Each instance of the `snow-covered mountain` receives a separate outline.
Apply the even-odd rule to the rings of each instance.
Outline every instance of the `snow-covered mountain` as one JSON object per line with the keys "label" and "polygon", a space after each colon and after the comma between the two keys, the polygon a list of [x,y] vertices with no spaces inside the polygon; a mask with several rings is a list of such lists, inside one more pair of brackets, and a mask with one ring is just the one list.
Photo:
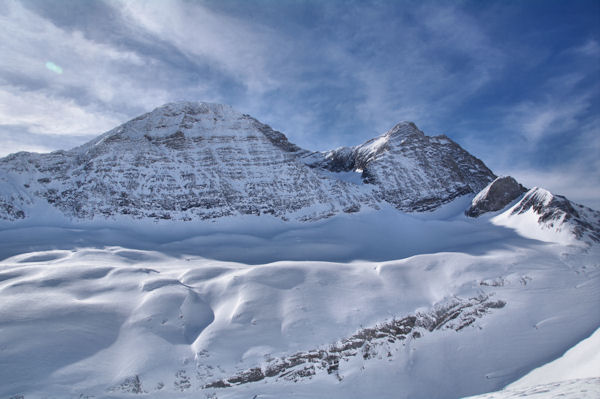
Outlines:
{"label": "snow-covered mountain", "polygon": [[[475,218],[485,214],[494,214],[493,223],[515,229],[525,236],[546,241],[567,243],[586,242],[590,244],[600,242],[600,212],[570,201],[563,196],[555,195],[544,189],[536,187],[529,191],[510,176],[506,176],[497,178],[474,197],[469,208],[465,211],[466,215]],[[507,208],[505,212],[497,213]]]}
{"label": "snow-covered mountain", "polygon": [[398,209],[409,212],[432,210],[460,196],[477,193],[496,177],[484,163],[467,152],[445,135],[428,137],[411,122],[401,122],[381,136],[355,147],[344,147],[324,153],[312,154],[306,158],[307,164],[337,172],[360,172],[364,183],[373,186],[372,190],[376,198],[394,205]]}
{"label": "snow-covered mountain", "polygon": [[315,220],[341,212],[354,212],[365,206],[375,206],[375,201],[348,182],[327,178],[296,160],[300,148],[288,142],[285,136],[247,115],[242,114],[225,105],[202,103],[176,103],[163,106],[128,122],[75,149],[47,154],[18,153],[0,160],[1,191],[0,217],[11,220],[28,217],[30,209],[48,203],[70,217],[79,218],[108,217],[118,215],[129,215],[133,218],[189,220],[212,219],[230,215],[271,214],[282,218],[293,217],[298,219]]}
{"label": "snow-covered mountain", "polygon": [[75,149],[47,154],[17,153],[0,160],[0,218],[11,220],[27,218],[35,207],[51,205],[69,217],[84,219],[128,215],[135,219],[144,218],[186,220],[214,219],[226,216],[252,214],[271,214],[283,219],[316,220],[343,212],[357,212],[363,207],[377,208],[384,202],[404,211],[422,211],[435,209],[459,196],[478,192],[495,177],[486,166],[445,136],[427,137],[411,123],[400,123],[382,136],[357,147],[340,149],[322,154],[309,152],[291,144],[283,134],[225,105],[183,102],[165,105],[126,123]]}
{"label": "snow-covered mountain", "polygon": [[[266,125],[225,105],[201,103],[168,104],[128,122],[75,149],[47,154],[17,153],[0,160],[0,399],[83,398],[313,398],[454,399],[515,386],[482,397],[526,397],[549,391],[568,398],[593,397],[600,389],[598,356],[585,357],[585,351],[597,344],[600,318],[600,213],[539,188],[527,189],[510,177],[496,177],[483,163],[445,136],[428,137],[412,123],[402,122],[384,134],[361,145],[320,153],[300,148]],[[585,365],[585,373],[564,372],[576,362]],[[540,373],[553,379],[535,380]]]}
{"label": "snow-covered mountain", "polygon": [[543,240],[550,236],[558,237],[567,243],[576,240],[591,243],[600,243],[600,212],[594,210],[579,204],[573,203],[563,196],[555,195],[544,189],[535,187],[527,192],[519,202],[503,214],[494,219],[497,223],[514,228],[526,235]]}

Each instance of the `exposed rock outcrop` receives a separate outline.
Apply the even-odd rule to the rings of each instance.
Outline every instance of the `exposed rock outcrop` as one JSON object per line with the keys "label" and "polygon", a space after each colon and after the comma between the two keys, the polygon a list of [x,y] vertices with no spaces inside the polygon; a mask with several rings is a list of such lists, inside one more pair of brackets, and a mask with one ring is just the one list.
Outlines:
{"label": "exposed rock outcrop", "polygon": [[505,176],[497,178],[476,195],[472,202],[471,207],[464,213],[468,216],[473,217],[477,217],[485,213],[498,211],[503,209],[528,190],[520,184],[513,178],[509,176]]}
{"label": "exposed rock outcrop", "polygon": [[573,203],[563,196],[555,195],[544,189],[535,187],[527,192],[521,201],[519,201],[510,211],[506,211],[511,213],[506,217],[514,219],[521,217],[525,217],[529,214],[534,216],[540,228],[548,231],[565,232],[572,234],[575,238],[581,241],[600,243],[600,212],[594,210],[579,204]]}

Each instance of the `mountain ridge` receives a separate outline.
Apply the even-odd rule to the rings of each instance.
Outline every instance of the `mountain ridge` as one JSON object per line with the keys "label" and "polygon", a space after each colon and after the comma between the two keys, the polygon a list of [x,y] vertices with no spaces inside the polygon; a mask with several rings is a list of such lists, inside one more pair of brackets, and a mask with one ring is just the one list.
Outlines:
{"label": "mountain ridge", "polygon": [[471,207],[465,211],[468,217],[478,217],[486,213],[503,211],[515,200],[519,206],[495,217],[496,223],[522,231],[525,235],[546,240],[600,242],[600,213],[545,191],[529,192],[513,178],[496,176],[482,161],[469,153],[445,135],[427,136],[412,122],[400,122],[383,134],[360,145],[323,152],[311,152],[290,142],[284,134],[250,116],[223,104],[187,102],[166,104],[121,125],[78,147],[42,154],[20,152],[0,159],[0,219],[9,223],[57,211],[68,220],[114,219],[120,217],[138,219],[191,221],[198,220],[212,221],[242,215],[270,215],[285,221],[313,222],[340,214],[391,206],[401,212],[430,212],[463,196],[473,196]]}
{"label": "mountain ridge", "polygon": [[[401,122],[381,136],[349,150],[335,150],[330,154],[350,153],[352,163],[336,170],[329,155],[305,150],[290,142],[284,134],[248,115],[222,104],[181,102],[166,104],[123,124],[76,148],[47,154],[19,153],[0,159],[0,218],[7,220],[25,219],[34,203],[46,203],[58,209],[68,217],[81,218],[108,217],[120,214],[141,217],[182,220],[211,219],[239,214],[271,214],[283,219],[314,221],[343,212],[357,212],[363,207],[376,209],[386,203],[407,212],[433,210],[461,195],[477,192],[495,177],[485,165],[445,136],[428,137],[411,122]],[[360,178],[350,182],[335,172],[342,171],[360,174]]]}

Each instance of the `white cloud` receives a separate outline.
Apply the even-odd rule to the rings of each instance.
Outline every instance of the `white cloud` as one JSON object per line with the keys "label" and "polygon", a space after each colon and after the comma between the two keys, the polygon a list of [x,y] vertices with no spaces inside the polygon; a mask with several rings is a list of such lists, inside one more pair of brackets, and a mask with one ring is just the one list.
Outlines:
{"label": "white cloud", "polygon": [[51,151],[55,149],[50,146],[43,145],[37,144],[24,143],[18,140],[10,139],[4,139],[2,142],[2,147],[0,147],[0,157],[6,156],[10,154],[22,151],[42,153],[46,153]]}
{"label": "white cloud", "polygon": [[[15,1],[4,1],[0,15],[0,124],[20,127],[18,136],[11,139],[3,138],[3,152],[21,150],[43,151],[49,149],[57,149],[54,135],[71,136],[73,140],[59,141],[64,144],[77,144],[76,137],[81,137],[82,143],[91,134],[96,135],[112,128],[143,111],[148,110],[169,100],[173,94],[156,84],[156,75],[152,69],[159,67],[156,60],[143,57],[138,53],[89,39],[80,31],[70,31],[61,28]],[[37,133],[35,143],[25,135]],[[58,68],[51,70],[46,65],[54,65]]]}
{"label": "white cloud", "polygon": [[[153,68],[159,68],[155,60],[145,58],[134,52],[89,39],[81,31],[68,31],[58,27],[48,20],[29,10],[18,2],[8,1],[3,4],[5,8],[0,16],[0,53],[2,57],[0,64],[0,83],[6,91],[18,86],[19,91],[13,91],[13,95],[28,96],[28,100],[41,102],[32,104],[32,108],[40,109],[44,105],[61,98],[82,103],[95,103],[99,111],[105,113],[112,109],[148,109],[168,100],[170,94],[153,83],[155,76]],[[59,65],[62,73],[58,74],[46,68],[47,64]],[[63,125],[67,131],[74,131],[75,125],[68,127],[62,122],[56,121],[55,125]],[[47,122],[38,126],[48,126]],[[94,107],[86,106],[89,111]]]}
{"label": "white cloud", "polygon": [[[598,90],[598,83],[594,82],[591,86],[582,84],[588,76],[584,67],[578,71],[553,76],[547,79],[540,89],[531,93],[527,93],[528,97],[520,102],[505,109],[504,125],[523,135],[528,141],[530,145],[534,146],[541,140],[553,135],[566,134],[581,127],[583,118],[589,114],[592,102]],[[592,73],[596,73],[595,69]]]}
{"label": "white cloud", "polygon": [[540,103],[532,102],[526,102],[516,105],[508,117],[508,124],[513,126],[518,131],[522,132],[533,146],[540,140],[549,135],[560,133],[564,133],[578,126],[577,118],[585,113],[589,108],[588,96],[583,96],[579,97],[573,96],[558,98],[553,96]]}
{"label": "white cloud", "polygon": [[[10,125],[25,126],[28,132],[42,134],[69,135],[99,134],[112,128],[123,122],[122,116],[116,113],[107,113],[92,106],[85,107],[78,104],[74,100],[54,96],[44,91],[26,91],[12,86],[0,86],[0,120],[3,125]],[[37,147],[46,148],[42,143]]]}
{"label": "white cloud", "polygon": [[[42,82],[55,91],[63,91],[74,88],[86,91],[95,99],[107,102],[114,100],[123,90],[123,82],[120,78],[126,68],[128,73],[132,68],[140,68],[147,62],[134,53],[117,49],[88,39],[79,31],[70,32],[60,29],[47,20],[28,10],[19,3],[10,1],[5,3],[7,7],[4,14],[0,14],[0,50],[3,60],[0,64],[0,73],[5,76],[16,76],[29,81]],[[47,63],[60,65],[62,74],[53,73],[46,68]]]}

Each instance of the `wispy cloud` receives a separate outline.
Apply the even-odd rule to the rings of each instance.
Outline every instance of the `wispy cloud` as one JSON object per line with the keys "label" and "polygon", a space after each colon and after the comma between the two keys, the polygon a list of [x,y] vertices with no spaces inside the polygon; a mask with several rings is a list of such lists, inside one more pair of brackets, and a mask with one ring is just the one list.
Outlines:
{"label": "wispy cloud", "polygon": [[0,117],[1,125],[24,126],[28,132],[39,134],[66,135],[77,135],[93,134],[111,129],[121,122],[119,118],[106,114],[92,106],[81,106],[71,99],[56,97],[44,90],[34,91],[26,91],[12,86],[0,86]]}
{"label": "wispy cloud", "polygon": [[[16,2],[9,1],[4,3],[6,7],[0,17],[0,53],[3,57],[0,66],[0,84],[3,89],[3,110],[12,112],[18,109],[30,116],[2,114],[2,118],[21,119],[24,124],[32,118],[33,113],[48,109],[35,122],[37,130],[53,125],[57,128],[64,129],[65,134],[74,133],[80,124],[92,128],[85,122],[76,122],[75,108],[79,108],[82,116],[87,120],[106,121],[93,130],[99,131],[117,120],[122,120],[125,115],[120,112],[126,103],[129,109],[134,102],[139,110],[153,106],[169,97],[163,89],[143,84],[152,81],[147,71],[155,64],[154,60],[143,58],[137,53],[88,39],[82,31],[70,31],[62,29]],[[69,119],[72,123],[61,121],[41,123],[42,118],[47,120],[52,110],[66,109],[74,117]],[[19,107],[26,103],[30,104],[30,111]],[[48,133],[55,133],[56,129],[52,128]]]}
{"label": "wispy cloud", "polygon": [[578,117],[586,114],[590,107],[590,92],[582,95],[570,95],[566,94],[560,97],[555,96],[551,96],[539,102],[531,101],[522,102],[515,106],[509,113],[506,120],[506,125],[514,127],[515,131],[519,131],[526,138],[530,145],[535,145],[541,140],[549,136],[557,134],[563,134],[572,130],[579,126]]}
{"label": "wispy cloud", "polygon": [[523,135],[531,145],[536,145],[539,140],[558,134],[564,134],[577,128],[581,125],[583,117],[589,116],[589,112],[600,82],[592,82],[591,86],[587,84],[582,84],[586,79],[586,70],[552,76],[537,90],[526,94],[524,100],[508,107],[505,111],[504,125]]}
{"label": "wispy cloud", "polygon": [[[381,49],[381,54],[376,54],[377,62],[361,71],[360,76],[367,95],[364,103],[360,105],[361,110],[370,123],[377,124],[382,118],[382,112],[386,117],[388,126],[399,118],[412,120],[427,128],[440,128],[434,121],[452,112],[492,79],[493,74],[502,69],[505,62],[503,53],[495,47],[476,21],[452,5],[440,5],[432,6],[428,4],[407,9],[407,17],[413,22],[407,25],[399,24],[388,27],[387,43]],[[376,25],[377,16],[371,23]]]}
{"label": "wispy cloud", "polygon": [[597,41],[593,39],[589,39],[587,42],[580,46],[573,49],[575,53],[580,53],[584,55],[589,57],[596,58],[600,57],[600,45]]}
{"label": "wispy cloud", "polygon": [[32,147],[25,136],[29,133],[36,133],[40,139],[34,148],[38,150],[57,149],[55,139],[43,140],[43,134],[81,136],[100,133],[135,115],[131,110],[138,112],[168,98],[165,91],[144,83],[142,79],[132,79],[130,75],[144,76],[135,72],[152,65],[153,60],[144,59],[134,52],[118,48],[86,38],[83,32],[64,30],[15,1],[5,1],[0,18],[0,130],[20,128],[21,133],[13,135],[12,146],[4,145],[3,153],[23,142],[23,149]]}
{"label": "wispy cloud", "polygon": [[[6,8],[0,16],[0,50],[3,60],[0,66],[1,76],[9,76],[13,82],[18,82],[32,90],[39,88],[48,88],[61,95],[72,96],[74,90],[82,91],[87,100],[110,102],[115,100],[119,95],[132,89],[130,79],[119,79],[136,68],[142,68],[148,61],[141,58],[135,52],[126,51],[101,43],[87,39],[81,31],[65,31],[16,2],[5,2]],[[53,70],[48,69],[46,65],[54,65]],[[62,73],[56,75],[57,66]]]}
{"label": "wispy cloud", "polygon": [[521,183],[530,188],[535,186],[544,188],[556,194],[565,195],[571,200],[597,210],[600,209],[600,178],[596,175],[589,175],[589,165],[570,165],[567,167],[554,167],[545,170],[537,168],[523,168],[507,169],[505,173],[514,177]]}
{"label": "wispy cloud", "polygon": [[283,56],[282,52],[287,52],[285,43],[279,39],[277,33],[261,25],[254,25],[239,19],[216,13],[205,7],[200,3],[186,3],[176,0],[171,1],[140,1],[112,2],[111,4],[122,13],[124,19],[132,22],[142,29],[171,44],[196,62],[207,62],[229,74],[253,91],[261,92],[277,87],[277,82],[271,73],[274,66],[270,62]]}

